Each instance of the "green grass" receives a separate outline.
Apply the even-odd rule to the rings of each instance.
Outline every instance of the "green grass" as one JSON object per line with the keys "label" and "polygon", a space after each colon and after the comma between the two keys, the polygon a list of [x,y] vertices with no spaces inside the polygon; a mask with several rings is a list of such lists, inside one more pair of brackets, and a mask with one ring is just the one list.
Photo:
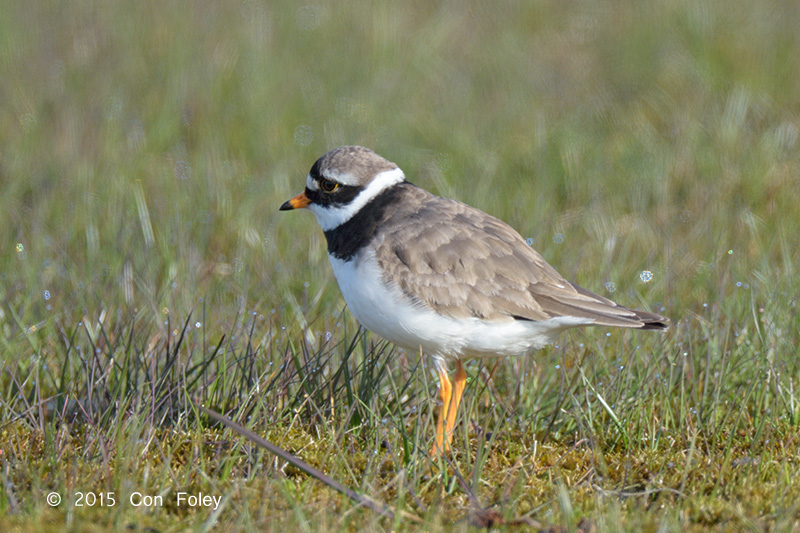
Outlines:
{"label": "green grass", "polygon": [[[790,1],[602,3],[591,2],[415,3],[124,2],[48,1],[4,4],[0,18],[0,525],[17,531],[196,530],[467,530],[486,507],[511,530],[514,520],[556,530],[800,530],[800,319],[797,311],[800,211],[800,10]],[[340,144],[365,144],[400,165],[412,181],[432,191],[470,203],[511,223],[566,277],[627,305],[648,308],[671,317],[673,327],[665,335],[599,329],[569,332],[553,347],[523,358],[468,363],[469,382],[450,461],[429,461],[437,385],[429,363],[359,331],[334,285],[321,232],[309,213],[277,213],[281,203],[301,190],[315,157]],[[199,413],[194,401],[216,410],[355,490],[420,518],[423,524],[377,516]],[[175,504],[179,491],[222,497],[218,511]],[[77,493],[113,494],[115,506],[76,506]],[[163,507],[134,507],[128,498],[134,493],[163,497]],[[55,508],[44,499],[53,490],[64,498]]]}

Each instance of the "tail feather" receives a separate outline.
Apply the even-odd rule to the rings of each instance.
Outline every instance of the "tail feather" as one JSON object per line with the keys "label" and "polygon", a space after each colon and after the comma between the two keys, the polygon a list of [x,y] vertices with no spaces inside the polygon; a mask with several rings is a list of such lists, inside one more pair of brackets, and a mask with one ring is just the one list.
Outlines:
{"label": "tail feather", "polygon": [[665,330],[669,328],[669,319],[661,315],[647,311],[631,309],[617,304],[610,300],[594,293],[580,286],[573,284],[572,286],[582,295],[591,297],[603,305],[606,309],[595,310],[593,314],[587,314],[585,315],[595,319],[594,324],[621,327],[625,327],[646,330]]}
{"label": "tail feather", "polygon": [[649,330],[665,330],[669,328],[669,319],[657,314],[638,310],[634,310],[638,318],[644,324],[638,329]]}

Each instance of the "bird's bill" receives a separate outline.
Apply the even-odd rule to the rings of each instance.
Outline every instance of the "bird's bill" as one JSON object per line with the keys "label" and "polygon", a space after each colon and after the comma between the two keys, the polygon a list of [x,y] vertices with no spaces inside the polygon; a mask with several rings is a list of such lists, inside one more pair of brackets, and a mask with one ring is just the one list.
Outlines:
{"label": "bird's bill", "polygon": [[298,209],[307,207],[311,202],[305,192],[305,191],[300,194],[282,204],[279,210],[283,211],[288,210]]}

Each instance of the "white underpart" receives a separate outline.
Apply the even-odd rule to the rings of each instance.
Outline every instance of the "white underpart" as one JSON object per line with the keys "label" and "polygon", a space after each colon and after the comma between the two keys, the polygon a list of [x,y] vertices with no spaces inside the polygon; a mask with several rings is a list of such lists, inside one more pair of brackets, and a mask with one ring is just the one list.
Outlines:
{"label": "white underpart", "polygon": [[324,207],[313,203],[308,205],[324,232],[330,230],[346,222],[351,218],[365,205],[372,199],[388,188],[403,181],[405,177],[400,167],[377,174],[362,192],[347,205]]}
{"label": "white underpart", "polygon": [[351,312],[364,327],[397,345],[416,351],[420,350],[434,357],[438,366],[443,366],[449,360],[467,357],[497,357],[523,354],[532,349],[537,349],[553,342],[562,331],[569,328],[594,323],[592,319],[564,316],[536,322],[524,320],[490,321],[477,318],[455,319],[443,316],[428,308],[411,303],[396,286],[385,283],[373,253],[364,251],[348,262],[329,256],[338,284]]}

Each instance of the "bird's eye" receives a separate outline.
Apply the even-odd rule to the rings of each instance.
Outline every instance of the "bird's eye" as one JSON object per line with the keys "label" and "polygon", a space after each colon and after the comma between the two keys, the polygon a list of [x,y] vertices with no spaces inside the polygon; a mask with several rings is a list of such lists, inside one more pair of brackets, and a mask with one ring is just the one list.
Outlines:
{"label": "bird's eye", "polygon": [[320,187],[323,191],[327,193],[331,193],[338,189],[339,184],[331,180],[325,179],[320,180]]}

